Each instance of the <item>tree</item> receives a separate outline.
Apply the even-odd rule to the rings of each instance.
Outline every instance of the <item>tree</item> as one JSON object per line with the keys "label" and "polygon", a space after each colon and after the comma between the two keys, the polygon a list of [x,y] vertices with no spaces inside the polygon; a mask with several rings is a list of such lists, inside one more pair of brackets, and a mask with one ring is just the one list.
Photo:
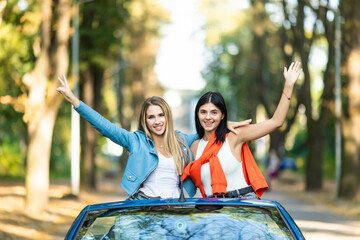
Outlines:
{"label": "tree", "polygon": [[[257,63],[255,68],[252,73],[256,86],[254,87],[256,96],[264,107],[267,117],[270,118],[273,114],[277,105],[280,94],[284,83],[282,73],[281,63],[286,66],[294,60],[292,54],[286,54],[283,47],[285,40],[282,34],[283,28],[278,26],[270,20],[270,13],[265,12],[265,5],[268,1],[251,1],[252,5],[251,9],[250,9],[252,17],[252,27],[251,29],[253,37],[252,57],[253,61]],[[276,152],[278,157],[282,158],[284,153],[285,138],[295,121],[300,103],[299,99],[296,97],[297,93],[295,89],[291,102],[292,106],[288,113],[288,117],[283,127],[277,129],[270,134],[269,152],[273,150]],[[276,69],[278,70],[272,73],[272,69]],[[274,30],[272,29],[276,29],[275,34],[273,34]]]}
{"label": "tree", "polygon": [[[135,0],[127,5],[130,16],[125,23],[124,29],[122,31],[123,34],[121,38],[122,48],[119,53],[119,63],[118,65],[119,73],[116,80],[118,88],[117,95],[118,120],[124,129],[131,130],[137,127],[137,122],[141,106],[146,97],[157,95],[161,95],[162,90],[154,72],[154,67],[159,47],[160,37],[160,22],[164,23],[168,21],[168,13],[161,7],[157,1],[151,0]],[[123,172],[128,154],[125,150],[120,158],[120,166]]]}
{"label": "tree", "polygon": [[[159,35],[159,23],[164,17],[163,10],[156,1],[142,0],[124,0],[120,1],[112,0],[103,1],[91,2],[82,5],[82,22],[80,26],[80,64],[81,68],[80,97],[87,104],[115,121],[119,121],[122,128],[132,131],[132,124],[138,115],[140,106],[147,95],[160,95],[161,91],[153,70],[158,49]],[[82,152],[81,185],[83,189],[94,189],[96,185],[95,163],[98,134],[87,122],[83,121],[82,138]],[[118,120],[102,112],[106,112],[102,94],[104,83],[115,82],[115,91],[117,98]],[[125,151],[121,163],[125,163],[127,155]],[[113,105],[114,103],[107,103]]]}
{"label": "tree", "polygon": [[40,3],[41,14],[40,43],[39,55],[37,57],[34,69],[23,77],[23,81],[29,92],[25,106],[25,114],[24,118],[27,124],[28,129],[29,145],[27,155],[26,186],[26,207],[29,212],[43,212],[47,204],[48,199],[49,177],[49,160],[51,143],[53,128],[57,112],[61,102],[56,93],[56,88],[58,84],[57,76],[67,72],[69,63],[68,50],[68,46],[70,19],[70,0],[62,0],[54,2],[49,0],[42,0]]}
{"label": "tree", "polygon": [[[270,1],[250,1],[251,5],[248,9],[235,11],[231,9],[229,13],[222,13],[218,16],[210,10],[206,9],[207,23],[210,25],[208,33],[208,44],[211,44],[212,39],[211,35],[216,35],[218,40],[212,48],[214,53],[214,60],[210,63],[205,72],[205,77],[208,81],[208,87],[215,89],[221,88],[221,92],[226,92],[225,97],[229,103],[230,112],[232,118],[256,118],[256,111],[260,105],[264,106],[265,112],[268,118],[272,116],[276,108],[283,84],[282,70],[280,66],[284,66],[293,60],[293,56],[283,55],[281,32],[282,29],[280,25],[270,20],[271,13],[266,11],[265,5]],[[299,101],[294,97],[292,101],[293,106],[289,112],[289,117],[284,127],[270,134],[270,149],[275,149],[279,156],[282,156],[284,147],[285,138],[296,118]],[[218,13],[221,5],[225,5],[220,1],[218,2],[219,6],[211,2],[207,7],[214,7]],[[224,31],[228,25],[233,26],[232,30]],[[221,17],[216,20],[211,19]]]}
{"label": "tree", "polygon": [[[1,102],[11,104],[16,108],[19,108],[24,111],[23,119],[27,126],[28,144],[26,156],[26,209],[30,212],[42,213],[46,207],[48,199],[49,177],[49,161],[53,128],[60,103],[60,98],[56,96],[57,76],[67,72],[68,66],[68,46],[70,19],[70,0],[60,0],[55,2],[48,0],[42,0],[39,5],[31,5],[35,10],[40,8],[40,26],[38,38],[33,42],[35,64],[32,70],[25,74],[22,78],[22,82],[26,88],[19,97],[15,97],[9,96],[3,97]],[[22,21],[29,25],[30,22],[35,20],[30,17],[34,16],[29,13],[24,15]]]}
{"label": "tree", "polygon": [[36,33],[39,25],[35,18],[32,18],[32,12],[18,8],[15,2],[8,2],[5,7],[4,1],[0,3],[2,8],[0,11],[2,22],[0,26],[0,120],[0,174],[10,176],[22,177],[26,173],[24,168],[27,145],[27,133],[26,126],[23,121],[24,105],[25,98],[23,94],[26,90],[21,80],[22,76],[32,68],[34,63],[34,57],[31,48]]}
{"label": "tree", "polygon": [[[88,105],[100,113],[104,113],[102,90],[106,78],[112,77],[113,72],[111,71],[114,65],[117,61],[117,54],[121,46],[120,37],[118,33],[124,26],[124,22],[129,16],[125,7],[127,0],[115,1],[117,0],[105,0],[103,1],[92,1],[80,5],[81,22],[79,27],[80,43],[80,72],[81,76],[80,81],[80,98]],[[81,154],[81,161],[80,182],[82,190],[92,190],[96,188],[96,163],[95,163],[97,148],[98,133],[91,126],[88,122],[82,119],[81,140],[82,149]]]}
{"label": "tree", "polygon": [[[1,103],[12,105],[16,111],[24,113],[23,118],[27,128],[26,169],[26,209],[30,212],[42,213],[47,206],[49,182],[49,161],[53,128],[60,101],[56,94],[57,76],[68,71],[68,45],[70,18],[70,0],[64,0],[56,1],[44,0],[39,3],[28,1],[27,9],[20,10],[21,14],[16,14],[19,8],[12,2],[8,4],[10,10],[5,12],[7,26],[16,26],[13,37],[14,44],[18,39],[18,30],[23,36],[22,48],[17,51],[9,51],[8,60],[13,63],[19,59],[23,59],[22,63],[15,66],[22,66],[15,69],[6,65],[2,65],[3,77],[14,80],[17,91],[13,90],[11,94],[1,97]],[[10,48],[15,48],[16,44]],[[32,48],[28,47],[32,43]]]}
{"label": "tree", "polygon": [[[304,74],[304,81],[299,94],[300,102],[304,105],[306,109],[305,113],[307,118],[307,145],[308,155],[306,159],[306,190],[318,190],[322,188],[323,173],[322,169],[323,165],[324,139],[327,122],[332,114],[333,102],[334,76],[334,21],[327,18],[327,14],[330,8],[326,6],[313,6],[310,2],[302,1],[297,2],[296,8],[289,7],[286,1],[282,1],[285,20],[284,26],[289,25],[289,30],[286,35],[289,46],[293,46],[297,54],[300,56]],[[311,95],[311,84],[312,78],[309,67],[309,57],[315,40],[323,38],[324,36],[328,45],[328,61],[323,76],[323,80],[324,88],[321,96],[319,100],[320,104],[318,110],[314,109],[313,104],[314,100]],[[311,30],[305,28],[305,21],[306,17],[305,12],[309,13],[310,10],[315,19]],[[318,27],[319,21],[322,23],[324,30]]]}
{"label": "tree", "polygon": [[343,61],[344,77],[346,81],[342,93],[343,91],[345,105],[342,120],[343,150],[339,197],[347,199],[355,199],[359,187],[360,161],[360,92],[360,10],[358,7],[354,7],[357,1],[351,0],[343,0],[340,5],[341,9],[340,11],[345,20],[343,27],[343,33],[342,38],[343,42],[342,47],[345,50],[342,57]]}

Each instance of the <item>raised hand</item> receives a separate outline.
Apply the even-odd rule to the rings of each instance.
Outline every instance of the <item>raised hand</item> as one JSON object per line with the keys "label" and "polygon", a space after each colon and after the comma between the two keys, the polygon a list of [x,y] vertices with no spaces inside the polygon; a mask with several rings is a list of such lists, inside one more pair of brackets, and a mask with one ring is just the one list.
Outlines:
{"label": "raised hand", "polygon": [[70,103],[76,107],[78,107],[80,104],[80,100],[74,95],[69,86],[66,78],[64,74],[63,73],[62,77],[58,77],[59,83],[60,81],[60,85],[56,90],[57,92],[63,95],[66,100],[70,102]]}
{"label": "raised hand", "polygon": [[292,62],[288,70],[285,66],[284,68],[284,72],[283,74],[286,81],[285,84],[287,84],[291,86],[295,84],[295,83],[302,71],[302,68],[300,68],[301,63],[299,62],[295,62],[297,63]]}

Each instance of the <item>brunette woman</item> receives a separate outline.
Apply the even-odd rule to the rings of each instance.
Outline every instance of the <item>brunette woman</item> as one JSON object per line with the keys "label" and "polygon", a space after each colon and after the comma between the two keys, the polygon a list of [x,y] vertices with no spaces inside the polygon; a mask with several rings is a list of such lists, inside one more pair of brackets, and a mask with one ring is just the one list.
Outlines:
{"label": "brunette woman", "polygon": [[289,69],[284,68],[284,74],[285,82],[280,101],[272,118],[259,123],[243,126],[236,129],[236,134],[229,131],[226,125],[227,119],[227,111],[225,102],[221,94],[217,92],[207,92],[200,98],[196,106],[195,113],[196,130],[200,139],[195,141],[191,146],[191,150],[194,155],[196,160],[188,165],[184,170],[182,177],[183,181],[191,177],[195,184],[199,189],[203,197],[210,197],[249,198],[258,199],[267,190],[268,186],[264,178],[252,156],[246,142],[260,138],[270,133],[284,124],[289,107],[294,85],[302,70],[299,62],[291,63]]}

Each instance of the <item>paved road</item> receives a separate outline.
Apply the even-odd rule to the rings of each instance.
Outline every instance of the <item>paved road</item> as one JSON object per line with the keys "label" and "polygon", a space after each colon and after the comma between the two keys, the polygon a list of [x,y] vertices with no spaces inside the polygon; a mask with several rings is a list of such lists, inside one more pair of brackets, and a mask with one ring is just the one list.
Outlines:
{"label": "paved road", "polygon": [[290,214],[300,228],[306,240],[360,240],[360,219],[357,221],[345,219],[329,212],[325,207],[318,205],[313,205],[299,200],[279,192],[269,191],[263,195],[262,199],[278,201]]}

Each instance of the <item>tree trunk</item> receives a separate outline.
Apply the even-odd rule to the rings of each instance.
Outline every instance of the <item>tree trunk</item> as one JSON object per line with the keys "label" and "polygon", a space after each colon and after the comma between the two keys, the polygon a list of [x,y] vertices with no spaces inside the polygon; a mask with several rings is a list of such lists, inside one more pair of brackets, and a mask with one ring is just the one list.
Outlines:
{"label": "tree trunk", "polygon": [[343,145],[342,164],[340,184],[339,193],[339,197],[345,199],[352,199],[356,196],[359,186],[359,173],[360,175],[359,166],[359,145],[356,141],[354,137],[352,120],[342,120],[343,140]]}
{"label": "tree trunk", "polygon": [[345,21],[342,27],[343,32],[342,39],[343,58],[344,60],[343,68],[346,78],[348,81],[343,91],[346,100],[344,102],[346,105],[343,110],[342,124],[343,136],[343,150],[341,176],[340,182],[339,197],[347,199],[354,199],[356,196],[359,188],[360,162],[360,77],[360,24],[360,8],[354,6],[359,2],[354,0],[343,0],[341,6],[341,15],[344,17]]}
{"label": "tree trunk", "polygon": [[[319,116],[317,120],[313,113],[311,93],[310,72],[308,67],[310,50],[314,39],[305,37],[304,20],[304,9],[307,4],[303,1],[298,1],[297,29],[293,28],[295,40],[295,45],[301,57],[303,71],[305,76],[304,83],[301,89],[300,100],[306,107],[307,129],[308,155],[306,161],[306,190],[318,190],[322,188],[322,174],[324,134],[326,125],[331,113],[330,107],[333,100],[334,75],[332,70],[332,66],[334,59],[334,33],[333,31],[334,25],[327,20],[326,16],[328,9],[324,8],[319,8],[315,13],[318,19],[322,21],[325,28],[326,36],[329,45],[328,50],[328,60],[325,72],[323,76],[324,88],[321,100],[321,106],[318,112]],[[313,32],[315,32],[315,25],[314,23],[313,28]]]}
{"label": "tree trunk", "polygon": [[[81,171],[80,175],[81,181],[81,188],[84,190],[96,190],[96,154],[97,142],[99,134],[88,122],[83,119],[82,121],[83,125],[82,131],[81,135],[82,135]],[[83,78],[83,83],[81,87],[82,98],[86,104],[87,104],[97,112],[101,113],[101,93],[103,78],[104,71],[93,65],[89,64],[88,68],[84,71]]]}
{"label": "tree trunk", "polygon": [[33,123],[34,130],[29,128],[29,144],[27,154],[26,183],[26,209],[32,213],[42,213],[46,208],[48,201],[49,175],[49,162],[53,129],[59,105],[58,103],[50,109],[45,109],[46,107],[42,105],[41,115],[39,115],[40,119],[37,123]]}
{"label": "tree trunk", "polygon": [[[26,209],[32,213],[41,213],[45,210],[48,200],[49,176],[49,162],[53,130],[58,109],[60,105],[60,98],[56,97],[57,76],[61,73],[66,73],[68,68],[68,55],[67,46],[69,37],[70,15],[70,0],[60,0],[58,5],[53,6],[53,2],[49,0],[43,0],[41,3],[42,22],[41,27],[41,52],[36,62],[34,70],[24,76],[23,81],[29,91],[27,102],[25,108],[24,120],[27,124],[29,141],[29,145],[27,153],[26,186]],[[52,34],[53,30],[52,25],[53,13],[53,8],[58,9],[56,22],[53,24],[57,26],[54,37]]]}
{"label": "tree trunk", "polygon": [[319,190],[322,188],[323,180],[323,166],[324,144],[325,132],[327,127],[327,123],[332,113],[332,107],[334,100],[334,94],[333,94],[335,83],[335,79],[333,63],[335,59],[334,40],[334,25],[326,20],[326,12],[321,11],[319,15],[323,22],[325,28],[326,38],[328,42],[328,60],[323,77],[324,87],[321,99],[321,103],[319,111],[319,120],[314,120],[313,118],[309,119],[307,124],[308,130],[307,138],[309,152],[306,167],[306,190]]}
{"label": "tree trunk", "polygon": [[[125,61],[123,58],[122,52],[120,50],[119,55],[119,78],[117,78],[117,89],[116,87],[118,115],[117,118],[118,118],[122,128],[123,128],[129,131],[131,130],[131,118],[122,113],[124,113],[126,108],[125,98],[126,90],[125,92],[126,86],[126,82],[125,65]],[[122,154],[119,158],[119,164],[120,176],[122,177],[123,173],[124,173],[127,162],[129,155],[128,151],[124,148]]]}
{"label": "tree trunk", "polygon": [[275,150],[277,154],[277,155],[280,159],[283,157],[284,153],[284,151],[285,137],[288,132],[289,131],[281,131],[278,129],[276,130],[270,134],[270,140],[269,153],[271,150]]}
{"label": "tree trunk", "polygon": [[306,163],[306,190],[320,190],[322,187],[323,179],[323,171],[322,169],[323,165],[324,143],[325,133],[328,121],[332,113],[331,106],[334,100],[333,90],[334,88],[334,72],[332,66],[334,59],[334,51],[332,47],[333,41],[328,38],[329,44],[328,61],[326,69],[323,76],[324,82],[324,88],[321,100],[320,114],[319,119],[315,120],[311,115],[311,113],[307,113],[307,137],[308,155]]}
{"label": "tree trunk", "polygon": [[319,190],[322,188],[323,170],[322,172],[323,156],[323,127],[320,127],[318,123],[314,121],[310,121],[308,125],[307,124],[308,129],[307,140],[308,150],[308,154],[306,164],[306,190]]}
{"label": "tree trunk", "polygon": [[[98,134],[96,131],[86,120],[82,119],[82,125],[83,127],[81,133],[82,146],[81,157],[81,174],[80,178],[81,188],[87,191],[96,189],[96,182],[95,159],[96,145]],[[84,73],[82,89],[82,98],[86,104],[95,110],[95,106],[94,104],[95,100],[95,96],[94,89],[95,89],[94,78],[91,73],[89,67]]]}
{"label": "tree trunk", "polygon": [[360,88],[360,45],[351,52],[347,61],[347,70],[349,79],[348,92],[349,92],[348,99],[348,113],[344,118],[342,122],[343,126],[343,132],[344,146],[340,188],[339,197],[348,199],[352,199],[356,196],[359,186],[360,162],[360,94],[359,96]]}

